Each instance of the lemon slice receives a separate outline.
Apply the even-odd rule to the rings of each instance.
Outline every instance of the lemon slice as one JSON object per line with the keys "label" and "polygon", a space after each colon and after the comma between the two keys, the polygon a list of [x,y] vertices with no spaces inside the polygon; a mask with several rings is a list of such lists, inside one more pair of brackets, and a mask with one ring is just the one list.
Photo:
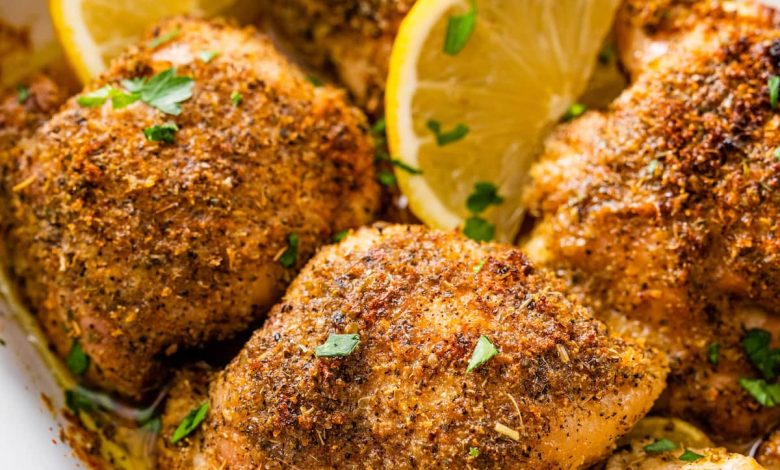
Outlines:
{"label": "lemon slice", "polygon": [[[426,224],[441,229],[463,227],[468,219],[477,215],[494,226],[497,240],[512,241],[523,214],[520,200],[528,169],[539,149],[544,135],[585,89],[603,40],[608,32],[619,0],[477,0],[419,0],[403,23],[393,48],[386,98],[388,139],[393,156],[406,166],[421,170],[421,175],[396,167],[398,182],[414,213]],[[502,201],[474,214],[465,203],[477,184],[486,182],[494,184]],[[473,32],[466,38],[465,47],[455,54],[445,52],[445,41],[466,29],[470,12],[475,20]],[[468,133],[457,141],[440,146],[430,124],[446,136],[456,136],[467,127]]]}
{"label": "lemon slice", "polygon": [[628,444],[632,441],[651,438],[656,439],[666,438],[683,447],[700,449],[710,447],[714,445],[708,436],[695,426],[687,422],[675,418],[653,417],[646,417],[638,422],[627,435],[626,435],[619,441],[618,446]]}
{"label": "lemon slice", "polygon": [[117,56],[129,45],[137,41],[150,25],[167,16],[186,13],[198,16],[209,16],[217,14],[226,14],[239,15],[245,20],[250,20],[256,9],[250,0],[50,0],[50,13],[58,36],[68,59],[81,80],[86,83],[106,69],[110,60]]}

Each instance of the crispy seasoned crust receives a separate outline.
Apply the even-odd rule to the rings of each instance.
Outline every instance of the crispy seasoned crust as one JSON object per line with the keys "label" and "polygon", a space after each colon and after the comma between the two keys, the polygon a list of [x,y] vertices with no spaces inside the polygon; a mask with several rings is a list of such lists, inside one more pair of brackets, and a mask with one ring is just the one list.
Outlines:
{"label": "crispy seasoned crust", "polygon": [[[222,464],[235,469],[262,468],[501,468],[520,465],[529,468],[577,468],[599,457],[647,411],[663,386],[666,365],[660,353],[609,336],[603,325],[559,292],[555,282],[532,266],[518,250],[498,245],[480,245],[454,233],[443,233],[416,226],[379,226],[359,230],[339,245],[323,249],[300,274],[264,325],[210,388],[212,410],[200,434],[191,439],[202,446],[192,459],[205,467]],[[357,350],[345,358],[317,358],[313,352],[332,333],[358,333],[360,340]],[[501,352],[472,373],[465,372],[479,336],[485,335]],[[518,433],[517,440],[494,430],[499,423]],[[479,457],[468,455],[471,447],[478,449]]]}
{"label": "crispy seasoned crust", "polygon": [[383,96],[391,51],[394,39],[402,20],[414,4],[416,0],[287,0],[283,2],[272,0],[260,0],[269,27],[278,32],[310,65],[320,70],[333,69],[338,78],[347,86],[358,103],[374,115],[380,113],[383,106]]}
{"label": "crispy seasoned crust", "polygon": [[50,79],[44,75],[37,75],[20,84],[18,89],[7,90],[0,94],[0,258],[4,264],[8,257],[5,253],[4,242],[9,229],[10,209],[10,197],[14,184],[9,178],[12,170],[14,156],[10,153],[19,141],[29,136],[39,127],[48,120],[66,99],[65,93]]}
{"label": "crispy seasoned crust", "polygon": [[[14,227],[10,235],[13,270],[58,352],[65,355],[76,338],[92,359],[88,381],[136,399],[160,383],[163,356],[204,342],[226,338],[260,318],[297,272],[278,263],[292,233],[299,235],[298,268],[337,231],[371,221],[379,195],[373,168],[373,145],[363,114],[346,104],[343,94],[330,87],[315,88],[273,48],[269,40],[252,29],[239,29],[224,22],[175,19],[158,26],[148,38],[119,58],[89,90],[109,84],[120,88],[122,79],[150,76],[176,65],[177,74],[194,78],[194,91],[178,116],[166,115],[140,101],[122,109],[112,109],[110,102],[95,108],[79,107],[74,98],[22,148],[14,175]],[[179,129],[172,144],[146,141],[143,129],[168,122],[175,122]],[[176,29],[181,31],[171,41],[152,49],[147,40]],[[202,50],[220,53],[208,63],[197,57]],[[242,95],[240,104],[230,102],[233,91]]]}
{"label": "crispy seasoned crust", "polygon": [[[527,199],[532,213],[541,219],[528,246],[533,258],[555,269],[573,291],[607,323],[647,340],[669,354],[672,366],[669,391],[661,406],[669,413],[704,423],[720,438],[738,439],[756,436],[780,419],[780,408],[765,409],[738,385],[738,378],[759,376],[746,358],[740,342],[747,328],[762,327],[780,338],[780,222],[780,160],[775,153],[780,144],[780,114],[772,108],[767,84],[770,76],[780,73],[780,33],[772,20],[721,11],[717,15],[700,17],[686,34],[679,32],[663,57],[639,73],[634,84],[604,114],[594,113],[558,130],[549,141],[542,161],[532,170],[535,181]],[[721,348],[717,366],[708,361],[708,348],[716,343]]]}

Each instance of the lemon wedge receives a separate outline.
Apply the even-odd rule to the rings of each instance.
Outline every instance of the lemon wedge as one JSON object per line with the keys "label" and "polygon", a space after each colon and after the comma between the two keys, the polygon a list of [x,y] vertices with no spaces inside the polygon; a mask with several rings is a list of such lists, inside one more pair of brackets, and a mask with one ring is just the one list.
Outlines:
{"label": "lemon wedge", "polygon": [[230,15],[249,22],[254,17],[257,8],[251,0],[50,0],[49,7],[55,29],[69,61],[81,80],[86,83],[105,70],[110,60],[117,56],[129,45],[137,41],[150,25],[161,19],[172,15],[185,13],[197,16],[210,16],[218,14]]}
{"label": "lemon wedge", "polygon": [[664,438],[676,443],[681,446],[700,449],[710,447],[714,445],[710,438],[695,426],[687,422],[675,418],[653,417],[646,417],[638,422],[630,432],[619,441],[618,445],[628,445],[632,440],[653,439],[660,439]]}
{"label": "lemon wedge", "polygon": [[[473,238],[512,241],[524,214],[520,200],[528,169],[539,149],[546,133],[566,112],[585,89],[604,39],[609,31],[619,0],[419,0],[402,24],[392,52],[386,99],[386,117],[389,146],[396,164],[397,181],[415,215],[428,225],[442,229],[460,228]],[[488,204],[471,204],[469,196],[484,201]]]}

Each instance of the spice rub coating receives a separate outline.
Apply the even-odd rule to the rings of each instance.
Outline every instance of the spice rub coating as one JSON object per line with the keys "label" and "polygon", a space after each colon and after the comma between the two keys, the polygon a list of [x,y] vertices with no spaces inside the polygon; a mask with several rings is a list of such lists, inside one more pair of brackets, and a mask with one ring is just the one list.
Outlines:
{"label": "spice rub coating", "polygon": [[648,2],[690,8],[689,15],[698,15],[687,32],[676,30],[664,56],[640,68],[634,83],[605,113],[590,113],[557,131],[549,140],[542,158],[532,171],[534,182],[526,198],[531,212],[540,220],[526,247],[532,259],[555,270],[582,302],[613,328],[646,340],[669,355],[671,370],[668,392],[658,406],[669,414],[705,424],[718,439],[748,439],[765,432],[780,420],[780,408],[765,408],[739,385],[739,379],[761,376],[747,358],[741,340],[749,328],[763,328],[780,339],[780,160],[775,152],[780,145],[780,114],[773,107],[767,85],[770,76],[780,74],[780,32],[771,16],[730,13],[717,2],[666,2]]}
{"label": "spice rub coating", "polygon": [[278,32],[282,38],[314,68],[321,71],[332,69],[337,77],[352,93],[355,100],[371,114],[381,113],[392,45],[401,22],[414,4],[416,0],[287,0],[283,2],[272,0],[260,0],[261,7],[271,29]]}
{"label": "spice rub coating", "polygon": [[[616,440],[647,412],[663,387],[666,365],[661,353],[610,336],[602,323],[589,317],[584,309],[561,294],[554,281],[531,265],[520,251],[506,246],[474,243],[459,234],[434,231],[421,226],[379,225],[357,231],[338,245],[324,248],[303,270],[266,322],[210,388],[211,411],[199,433],[188,439],[198,445],[191,458],[197,468],[224,465],[230,469],[279,468],[578,468],[604,456]],[[358,348],[347,357],[317,358],[315,348],[325,342],[330,333],[360,335]],[[500,352],[471,373],[465,372],[479,337],[485,335]]]}
{"label": "spice rub coating", "polygon": [[[122,80],[152,76],[176,66],[176,75],[194,79],[192,97],[182,103],[180,115],[165,114],[140,100],[122,109],[112,109],[111,100],[96,108],[81,107],[74,98],[26,143],[15,163],[13,205],[13,226],[9,239],[13,272],[56,349],[64,356],[77,340],[92,360],[86,375],[89,382],[137,399],[161,382],[165,358],[178,350],[226,338],[262,317],[305,261],[337,231],[370,222],[379,199],[373,166],[374,146],[363,114],[348,105],[342,93],[330,87],[316,88],[273,47],[269,39],[252,29],[239,29],[227,23],[176,18],[160,25],[140,44],[121,56],[89,90],[109,85],[122,89]],[[179,128],[173,143],[147,141],[143,129],[172,122]],[[296,264],[288,269],[278,261],[293,233],[299,237]],[[172,33],[173,38],[153,48],[150,39]],[[218,53],[210,60],[202,59],[203,50]]]}

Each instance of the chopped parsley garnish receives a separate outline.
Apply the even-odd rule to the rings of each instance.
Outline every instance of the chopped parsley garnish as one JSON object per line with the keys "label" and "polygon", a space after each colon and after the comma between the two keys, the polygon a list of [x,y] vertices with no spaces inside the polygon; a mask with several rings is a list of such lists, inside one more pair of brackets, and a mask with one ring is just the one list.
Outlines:
{"label": "chopped parsley garnish", "polygon": [[443,132],[441,122],[434,120],[429,120],[427,123],[427,128],[435,135],[438,146],[444,146],[458,141],[464,138],[469,132],[469,127],[461,123],[457,124],[453,130],[447,132]]}
{"label": "chopped parsley garnish", "polygon": [[679,460],[687,462],[691,462],[696,461],[704,457],[703,455],[697,453],[692,451],[689,449],[685,449],[684,453],[678,457]]}
{"label": "chopped parsley garnish", "polygon": [[462,15],[454,15],[449,18],[446,33],[444,47],[444,52],[449,55],[454,56],[461,52],[468,42],[476,26],[477,12],[476,0],[471,0],[471,7],[468,12]]}
{"label": "chopped parsley garnish", "polygon": [[17,97],[18,103],[23,104],[28,100],[29,96],[29,90],[25,85],[21,84],[19,84],[16,89],[17,93]]}
{"label": "chopped parsley garnish", "polygon": [[148,47],[153,49],[168,42],[177,37],[180,33],[179,27],[174,28],[174,29],[167,33],[152,39],[147,44]]}
{"label": "chopped parsley garnish", "polygon": [[90,412],[94,409],[95,405],[90,397],[78,389],[65,390],[65,402],[68,409],[76,415],[78,415],[80,411]]}
{"label": "chopped parsley garnish", "polygon": [[472,216],[467,219],[463,230],[464,234],[469,238],[476,241],[485,241],[485,242],[493,240],[495,236],[495,226],[481,217],[477,216]]}
{"label": "chopped parsley garnish", "polygon": [[616,55],[615,52],[615,44],[610,42],[603,47],[598,56],[598,60],[602,65],[606,65],[610,63],[614,60]]}
{"label": "chopped parsley garnish", "polygon": [[679,447],[677,444],[670,440],[665,438],[661,438],[648,445],[644,446],[644,450],[649,453],[663,453],[675,450]]}
{"label": "chopped parsley garnish", "polygon": [[775,149],[774,154],[775,160],[776,158],[779,162],[780,160],[780,147],[779,147]]}
{"label": "chopped parsley garnish", "polygon": [[288,247],[284,252],[279,259],[281,265],[286,268],[290,268],[294,266],[296,262],[298,254],[299,236],[295,233],[291,233],[288,237]]}
{"label": "chopped parsley garnish", "polygon": [[488,338],[483,335],[479,338],[468,365],[466,372],[469,373],[476,369],[498,354],[498,351]]}
{"label": "chopped parsley garnish", "polygon": [[780,97],[780,76],[773,75],[768,79],[768,83],[771,109],[778,110],[778,101]]}
{"label": "chopped parsley garnish", "polygon": [[774,380],[777,376],[777,370],[780,363],[780,350],[768,348],[772,338],[771,332],[761,329],[756,328],[748,331],[742,341],[743,347],[749,359],[763,375],[766,380]]}
{"label": "chopped parsley garnish", "polygon": [[208,63],[212,60],[217,56],[219,55],[219,52],[215,51],[209,51],[203,50],[205,51],[200,51],[198,54],[199,59],[204,63]]}
{"label": "chopped parsley garnish", "polygon": [[475,458],[479,456],[480,454],[480,452],[478,448],[476,447],[471,447],[469,450],[469,457]]}
{"label": "chopped parsley garnish", "polygon": [[398,168],[410,174],[415,175],[421,175],[422,171],[409,165],[398,159],[390,159],[389,161],[393,166]]}
{"label": "chopped parsley garnish", "polygon": [[651,162],[647,165],[646,170],[647,174],[650,178],[654,176],[657,169],[659,163],[657,159],[654,159],[650,161]]}
{"label": "chopped parsley garnish", "polygon": [[586,105],[579,103],[575,103],[570,106],[562,119],[566,122],[570,121],[580,116],[585,113],[587,109]]}
{"label": "chopped parsley garnish", "polygon": [[312,75],[311,75],[307,77],[307,80],[315,87],[319,87],[323,86],[323,81],[316,76]]}
{"label": "chopped parsley garnish", "polygon": [[359,334],[329,334],[329,335],[325,343],[315,348],[315,355],[318,357],[344,357],[350,355],[357,347],[360,341]]}
{"label": "chopped parsley garnish", "polygon": [[483,268],[487,261],[487,259],[483,259],[476,265],[472,268],[473,272],[476,274],[478,274]]}
{"label": "chopped parsley garnish", "polygon": [[377,175],[378,180],[382,185],[387,186],[392,186],[396,184],[396,177],[392,172],[388,171],[380,171]]}
{"label": "chopped parsley garnish", "polygon": [[710,363],[714,365],[717,365],[719,361],[720,345],[717,341],[709,345],[707,351],[707,358]]}
{"label": "chopped parsley garnish", "polygon": [[155,416],[147,421],[142,425],[141,429],[146,432],[157,435],[159,434],[162,427],[161,417]]}
{"label": "chopped parsley garnish", "polygon": [[386,121],[385,117],[380,117],[374,124],[372,127],[372,131],[374,134],[383,135],[386,131]]}
{"label": "chopped parsley garnish", "polygon": [[739,383],[757,402],[766,407],[773,407],[780,404],[780,384],[774,383],[769,385],[764,379],[754,379],[740,378]]}
{"label": "chopped parsley garnish", "polygon": [[349,235],[349,230],[342,230],[333,235],[333,241],[337,243],[341,241]]}
{"label": "chopped parsley garnish", "polygon": [[175,444],[193,432],[205,419],[209,409],[209,402],[207,401],[202,404],[198,407],[190,411],[184,418],[174,432],[171,438],[171,443]]}
{"label": "chopped parsley garnish", "polygon": [[243,100],[243,98],[241,94],[240,93],[236,91],[232,91],[230,97],[231,102],[233,106],[239,106]]}
{"label": "chopped parsley garnish", "polygon": [[147,140],[153,142],[173,143],[175,140],[175,135],[179,128],[175,123],[167,123],[162,125],[155,125],[144,129],[144,134]]}
{"label": "chopped parsley garnish", "polygon": [[150,78],[137,78],[122,81],[123,87],[131,93],[137,95],[141,101],[167,114],[178,115],[181,111],[181,103],[192,97],[194,82],[190,77],[182,76],[177,76],[175,68],[170,68]]}
{"label": "chopped parsley garnish", "polygon": [[102,104],[111,99],[111,104],[114,109],[121,109],[138,101],[140,97],[133,93],[127,93],[121,90],[115,88],[110,85],[106,86],[82,95],[75,99],[77,104],[84,108],[93,108],[104,105]]}
{"label": "chopped parsley garnish", "polygon": [[473,192],[469,196],[467,200],[467,206],[470,212],[477,214],[484,212],[490,205],[499,205],[504,202],[503,198],[498,195],[498,190],[496,186],[489,182],[479,182],[475,184]]}
{"label": "chopped parsley garnish", "polygon": [[71,372],[76,375],[83,375],[87,370],[90,363],[90,359],[83,349],[78,341],[74,340],[66,360],[66,364]]}

